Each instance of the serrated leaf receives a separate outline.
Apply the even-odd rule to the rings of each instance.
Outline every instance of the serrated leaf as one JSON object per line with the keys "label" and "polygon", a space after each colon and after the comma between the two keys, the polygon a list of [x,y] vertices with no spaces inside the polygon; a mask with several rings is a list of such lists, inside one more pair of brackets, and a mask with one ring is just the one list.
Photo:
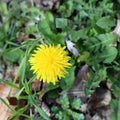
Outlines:
{"label": "serrated leaf", "polygon": [[63,109],[65,109],[69,108],[69,103],[70,105],[69,100],[67,94],[63,94],[60,98],[60,103]]}
{"label": "serrated leaf", "polygon": [[107,17],[103,17],[98,20],[96,24],[100,27],[104,29],[104,28],[113,27],[115,24],[114,20],[109,16],[105,16]]}
{"label": "serrated leaf", "polygon": [[110,44],[112,44],[115,39],[114,35],[110,33],[105,33],[107,34],[101,34],[96,37],[93,37],[88,40],[84,42],[85,47],[86,46],[88,50],[92,52],[92,51],[96,52],[100,51],[104,51],[103,50],[106,46],[110,46]]}
{"label": "serrated leaf", "polygon": [[73,119],[76,120],[84,120],[84,114],[75,112],[73,110],[72,115]]}
{"label": "serrated leaf", "polygon": [[59,120],[63,120],[63,113],[64,112],[60,111],[56,114],[55,113],[55,117]]}
{"label": "serrated leaf", "polygon": [[98,81],[94,82],[96,81],[92,82],[91,87],[94,88],[98,87],[100,82],[101,81]]}
{"label": "serrated leaf", "polygon": [[100,41],[98,41],[91,46],[89,47],[92,48],[97,47],[101,45],[107,46],[108,45],[112,43],[115,39],[114,35],[109,33],[105,33],[107,34],[102,34],[97,37]]}
{"label": "serrated leaf", "polygon": [[100,52],[99,59],[101,59],[101,61],[103,61],[105,63],[109,63],[113,62],[113,61],[116,57],[118,52],[116,48],[114,47],[107,47],[101,54]]}
{"label": "serrated leaf", "polygon": [[99,81],[105,80],[107,77],[107,70],[106,69],[108,68],[105,67],[101,69],[99,69],[99,72],[98,70],[97,74],[99,77]]}
{"label": "serrated leaf", "polygon": [[101,39],[101,43],[105,45],[107,45],[112,44],[115,39],[115,36],[114,35],[110,33],[105,33],[107,34],[101,34],[98,36],[97,37],[100,41]]}
{"label": "serrated leaf", "polygon": [[70,41],[71,39],[73,42],[77,42],[80,38],[85,38],[86,36],[87,30],[86,29],[82,29],[82,30],[75,31],[71,31],[69,34]]}
{"label": "serrated leaf", "polygon": [[60,109],[56,106],[53,106],[51,109],[52,112],[57,113],[59,110]]}
{"label": "serrated leaf", "polygon": [[77,98],[74,98],[71,104],[73,109],[79,110],[81,105],[81,100]]}

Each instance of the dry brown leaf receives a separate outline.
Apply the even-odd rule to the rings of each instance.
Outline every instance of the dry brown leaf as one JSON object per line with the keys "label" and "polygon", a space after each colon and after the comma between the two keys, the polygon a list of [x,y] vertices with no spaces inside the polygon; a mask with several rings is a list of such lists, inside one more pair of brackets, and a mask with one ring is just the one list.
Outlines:
{"label": "dry brown leaf", "polygon": [[20,33],[17,39],[15,40],[20,43],[24,41],[29,38],[29,35],[28,34]]}
{"label": "dry brown leaf", "polygon": [[14,65],[11,69],[11,67],[7,67],[5,75],[5,79],[4,77],[5,80],[12,79],[13,79],[17,76],[18,66]]}
{"label": "dry brown leaf", "polygon": [[31,85],[32,90],[39,91],[40,90],[41,82],[41,81],[36,79],[36,81],[35,79]]}
{"label": "dry brown leaf", "polygon": [[41,107],[44,112],[50,117],[51,116],[50,112],[50,108],[47,106],[45,102],[42,102]]}
{"label": "dry brown leaf", "polygon": [[82,102],[86,102],[87,100],[87,96],[85,94],[84,90],[86,86],[86,82],[87,78],[89,78],[90,77],[89,72],[89,68],[87,64],[86,64],[82,66],[78,71],[75,77],[74,83],[73,84],[70,89],[66,91],[63,91],[59,94],[68,94],[68,95],[70,99],[74,99],[75,97],[80,98],[81,98]]}
{"label": "dry brown leaf", "polygon": [[77,76],[76,74],[75,80],[72,86],[67,92],[67,93],[69,96],[74,98],[75,97],[85,97],[84,90],[84,89],[86,85],[86,80],[89,76],[89,69],[87,64],[85,64],[85,65],[81,67],[78,71]]}
{"label": "dry brown leaf", "polygon": [[[3,103],[0,101],[0,120],[7,120],[9,116],[10,117],[12,115],[12,111]],[[9,93],[11,89],[12,88],[4,84],[0,84],[0,97],[3,99],[9,104],[9,102],[7,98]],[[16,88],[15,90],[14,88],[11,92],[10,97],[15,97],[15,95],[17,92]],[[11,105],[13,108],[14,109],[17,107],[12,105]],[[17,118],[16,120],[18,120]]]}

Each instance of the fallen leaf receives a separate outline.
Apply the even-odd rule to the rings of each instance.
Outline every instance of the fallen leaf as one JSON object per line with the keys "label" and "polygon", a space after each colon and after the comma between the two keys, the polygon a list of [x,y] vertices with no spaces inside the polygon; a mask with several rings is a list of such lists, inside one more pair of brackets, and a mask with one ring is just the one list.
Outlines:
{"label": "fallen leaf", "polygon": [[14,79],[17,74],[18,68],[18,66],[14,65],[16,66],[11,67],[13,68],[7,67],[5,75],[5,78],[3,79],[7,80],[11,78],[12,79]]}
{"label": "fallen leaf", "polygon": [[[2,102],[0,100],[0,120],[6,120],[12,115],[12,111]],[[7,98],[11,89],[12,88],[4,84],[0,84],[0,97],[9,104],[9,102]],[[12,89],[10,96],[11,97],[15,97],[15,95],[17,92],[17,90],[16,89]],[[16,107],[15,105],[11,105],[14,110]],[[18,120],[17,117],[16,120]]]}
{"label": "fallen leaf", "polygon": [[36,79],[36,81],[35,79],[31,85],[32,90],[39,91],[41,86],[41,81]]}
{"label": "fallen leaf", "polygon": [[98,108],[104,107],[109,105],[112,98],[112,94],[110,89],[109,89],[107,85],[108,85],[107,82],[108,81],[102,81],[99,85],[99,87],[95,88],[95,90],[93,94],[91,96],[88,101],[88,110],[94,110]]}
{"label": "fallen leaf", "polygon": [[113,32],[113,34],[117,35],[116,36],[120,37],[120,20],[118,18],[117,23],[117,24]]}
{"label": "fallen leaf", "polygon": [[15,40],[20,43],[24,41],[29,38],[29,35],[22,33],[21,33],[17,36],[19,37]]}
{"label": "fallen leaf", "polygon": [[[90,77],[89,72],[89,68],[87,64],[86,64],[80,68],[77,73],[73,84],[71,88],[67,91],[67,95],[68,93],[69,97],[73,98],[71,97],[75,98],[74,97],[80,98],[78,97],[83,97],[87,98],[85,96],[84,89],[86,85],[86,81],[88,77],[89,78]],[[64,91],[60,94],[62,94],[66,93],[66,91]]]}
{"label": "fallen leaf", "polygon": [[79,56],[80,54],[76,48],[75,47],[75,43],[72,42],[66,38],[65,37],[66,41],[67,49],[76,56]]}
{"label": "fallen leaf", "polygon": [[50,112],[50,108],[43,102],[42,101],[41,107],[44,112],[50,117],[51,116]]}

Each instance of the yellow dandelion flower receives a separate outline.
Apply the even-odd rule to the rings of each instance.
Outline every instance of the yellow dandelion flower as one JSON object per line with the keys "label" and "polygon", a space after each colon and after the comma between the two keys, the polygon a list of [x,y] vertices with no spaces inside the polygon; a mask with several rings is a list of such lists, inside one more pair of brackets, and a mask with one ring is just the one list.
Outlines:
{"label": "yellow dandelion flower", "polygon": [[55,46],[49,45],[40,45],[37,49],[33,55],[32,53],[31,59],[30,57],[29,61],[31,65],[31,70],[33,70],[36,75],[38,79],[43,80],[43,82],[51,83],[56,84],[56,82],[59,81],[57,80],[62,78],[60,77],[65,77],[66,72],[67,74],[66,68],[68,68],[72,65],[68,62],[70,59],[70,58],[71,57],[67,56],[67,52],[65,51],[65,47],[61,47],[60,45]]}

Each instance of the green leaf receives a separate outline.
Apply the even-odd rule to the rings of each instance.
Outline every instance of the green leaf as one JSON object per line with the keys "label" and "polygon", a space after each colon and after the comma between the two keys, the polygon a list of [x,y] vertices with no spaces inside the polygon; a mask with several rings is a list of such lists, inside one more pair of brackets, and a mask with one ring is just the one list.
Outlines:
{"label": "green leaf", "polygon": [[0,102],[4,103],[7,107],[9,109],[13,112],[15,112],[15,111],[11,105],[4,99],[0,97]]}
{"label": "green leaf", "polygon": [[69,1],[66,1],[62,6],[61,4],[58,10],[60,14],[61,13],[62,13],[64,17],[70,17],[72,13],[73,9],[73,1],[67,0]]}
{"label": "green leaf", "polygon": [[82,38],[86,38],[87,30],[85,29],[81,29],[83,30],[73,31],[69,32],[69,37],[73,42],[77,42],[80,38],[84,39]]}
{"label": "green leaf", "polygon": [[42,34],[47,41],[52,44],[53,42],[54,44],[54,36],[55,36],[51,29],[49,24],[47,20],[45,19],[43,20],[41,20],[38,24],[38,29]]}
{"label": "green leaf", "polygon": [[103,52],[98,55],[100,60],[104,62],[105,63],[109,63],[113,62],[113,61],[116,57],[118,52],[116,48],[114,47],[107,47]]}
{"label": "green leaf", "polygon": [[47,41],[52,44],[60,44],[64,45],[65,44],[64,39],[62,35],[62,34],[59,33],[57,34],[52,31],[50,26],[47,20],[45,19],[43,20],[41,20],[38,25],[38,27],[39,31],[43,34]]}
{"label": "green leaf", "polygon": [[84,42],[84,44],[86,47],[90,52],[94,52],[103,51],[105,47],[110,45],[111,44],[112,44],[115,39],[115,36],[114,35],[110,33],[105,33],[107,34],[101,34],[96,37],[93,37],[88,40]]}
{"label": "green leaf", "polygon": [[51,98],[56,99],[59,95],[57,90],[52,90],[48,92],[47,93],[48,98]]}
{"label": "green leaf", "polygon": [[66,8],[67,6],[66,11],[64,15],[66,17],[70,17],[71,13],[72,15],[73,7],[73,1],[69,0],[68,0],[66,4]]}
{"label": "green leaf", "polygon": [[52,106],[51,111],[55,113],[59,112],[59,108],[56,106]]}
{"label": "green leaf", "polygon": [[53,34],[53,33],[49,25],[47,20],[45,19],[41,20],[38,24],[38,28],[40,32],[44,35],[48,35],[46,36],[51,35]]}
{"label": "green leaf", "polygon": [[[119,81],[117,82],[116,83],[114,79],[113,78],[114,82],[114,83],[112,87],[113,89],[114,96],[116,97],[120,96],[120,91],[119,93],[120,89],[120,85]],[[115,77],[115,79],[116,79],[116,78]]]}
{"label": "green leaf", "polygon": [[[20,99],[22,92],[23,94],[24,88],[23,86],[16,94],[17,95],[15,95],[17,99]],[[28,99],[28,96],[27,97]]]}
{"label": "green leaf", "polygon": [[104,45],[108,45],[112,44],[115,39],[115,36],[114,35],[110,33],[105,33],[107,34],[101,34],[98,36],[96,37],[102,42],[100,43]]}
{"label": "green leaf", "polygon": [[63,109],[65,109],[69,108],[69,103],[70,105],[69,100],[67,94],[62,94],[64,95],[60,96],[60,103]]}
{"label": "green leaf", "polygon": [[56,21],[56,28],[63,28],[64,29],[67,25],[67,19],[63,18],[56,18],[55,23]]}
{"label": "green leaf", "polygon": [[105,80],[107,77],[107,68],[105,67],[102,68],[97,71],[97,76],[99,77],[99,81]]}
{"label": "green leaf", "polygon": [[33,34],[34,36],[34,34],[37,30],[37,26],[35,25],[31,26],[27,26],[25,29],[26,34]]}
{"label": "green leaf", "polygon": [[65,45],[65,41],[63,35],[59,33],[57,34],[55,34],[53,40],[54,40],[54,44],[58,44]]}
{"label": "green leaf", "polygon": [[55,113],[55,117],[59,120],[63,120],[63,113],[64,112],[60,111],[56,114]]}
{"label": "green leaf", "polygon": [[25,89],[25,93],[30,94],[31,93],[29,83],[28,84],[27,80],[23,80],[25,81],[24,84]]}
{"label": "green leaf", "polygon": [[[90,15],[88,13],[83,10],[81,10],[80,15],[81,18],[88,17]],[[80,5],[80,7],[81,7],[81,6]]]}
{"label": "green leaf", "polygon": [[17,116],[22,116],[20,117],[24,116],[22,117],[27,118],[30,120],[30,116],[25,114],[24,114],[27,109],[28,109],[29,105],[28,104],[23,107],[16,110],[15,109],[15,113],[14,111],[13,114],[6,120],[16,120],[17,118]]}
{"label": "green leaf", "polygon": [[9,27],[9,22],[4,22],[2,25],[2,30],[5,34],[9,31],[10,27],[9,29],[10,25]]}
{"label": "green leaf", "polygon": [[4,56],[3,57],[8,60],[12,62],[15,62],[20,60],[24,54],[24,53],[21,49],[17,48],[8,48],[10,49],[6,49],[3,53]]}
{"label": "green leaf", "polygon": [[[34,18],[35,17],[41,15],[42,15],[40,10],[39,9],[39,8],[31,6],[30,8],[29,6],[29,11],[30,13],[29,18],[30,16],[33,20]],[[26,9],[25,5],[26,7],[26,5],[23,1],[23,4],[21,4],[21,8],[24,14],[26,11],[27,13]],[[25,17],[25,16],[24,15],[24,17]]]}
{"label": "green leaf", "polygon": [[80,113],[82,114],[75,112],[73,112],[72,115],[74,119],[75,120],[84,120],[84,114]]}
{"label": "green leaf", "polygon": [[112,108],[114,109],[114,113],[113,111],[110,117],[111,119],[112,120],[119,120],[120,118],[120,97],[119,100],[112,100],[112,104],[111,102]]}
{"label": "green leaf", "polygon": [[20,80],[20,86],[25,84],[25,79],[26,73],[25,75],[26,70],[27,60],[26,54],[25,56],[22,60],[19,68]]}
{"label": "green leaf", "polygon": [[91,88],[95,88],[99,86],[100,80],[98,81],[93,81],[91,85]]}
{"label": "green leaf", "polygon": [[1,82],[11,87],[12,88],[19,90],[19,87],[8,81],[1,79],[0,78],[0,82]]}
{"label": "green leaf", "polygon": [[78,98],[74,98],[71,104],[73,109],[79,110],[81,105],[81,100]]}
{"label": "green leaf", "polygon": [[94,90],[93,89],[99,86],[100,82],[104,80],[106,80],[107,76],[107,74],[106,67],[104,67],[100,69],[100,68],[95,69],[94,67],[94,72],[91,68],[89,73],[90,75],[91,76],[87,79],[86,84],[85,90],[85,94],[88,95],[94,92]]}
{"label": "green leaf", "polygon": [[35,107],[42,117],[46,120],[51,120],[48,116],[39,106],[35,100],[33,96],[30,95],[28,96],[31,104],[35,106]]}
{"label": "green leaf", "polygon": [[105,16],[107,17],[103,17],[98,20],[96,24],[100,27],[104,29],[104,28],[113,27],[115,24],[114,20],[112,20],[114,19],[109,16]]}
{"label": "green leaf", "polygon": [[88,60],[90,55],[89,52],[85,51],[78,57],[78,58],[77,62],[81,62],[86,61]]}
{"label": "green leaf", "polygon": [[63,119],[61,120],[70,120],[70,116],[67,115],[66,112],[67,111],[63,112]]}
{"label": "green leaf", "polygon": [[8,13],[7,4],[4,2],[0,2],[0,9],[6,16]]}
{"label": "green leaf", "polygon": [[51,83],[50,83],[46,85],[46,90],[48,91],[53,90],[59,87],[59,85],[58,84],[54,85]]}
{"label": "green leaf", "polygon": [[54,17],[51,12],[47,11],[45,13],[45,17],[46,17],[49,24],[54,22]]}
{"label": "green leaf", "polygon": [[68,73],[66,75],[64,79],[63,77],[60,81],[60,86],[62,89],[66,89],[65,90],[70,88],[73,83],[75,78],[74,79],[75,75],[74,73],[75,67],[72,67],[68,69]]}

